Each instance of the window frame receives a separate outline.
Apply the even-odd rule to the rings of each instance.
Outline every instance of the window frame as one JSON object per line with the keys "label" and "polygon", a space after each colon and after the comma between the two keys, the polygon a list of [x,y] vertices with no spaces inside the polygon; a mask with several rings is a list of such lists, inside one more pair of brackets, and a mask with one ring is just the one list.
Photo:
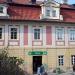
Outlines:
{"label": "window frame", "polygon": [[17,39],[17,28],[11,28],[11,39]]}
{"label": "window frame", "polygon": [[71,64],[74,65],[75,63],[75,55],[71,55]]}
{"label": "window frame", "polygon": [[[19,40],[19,34],[20,36],[19,27],[18,25],[12,26],[14,25],[10,25],[9,28],[9,40]],[[17,28],[17,39],[11,39],[11,28]]]}
{"label": "window frame", "polygon": [[[42,40],[42,27],[33,27],[33,41],[38,41]],[[39,39],[35,39],[34,36],[34,30],[36,29],[40,29],[40,38]]]}
{"label": "window frame", "polygon": [[34,29],[34,38],[35,40],[39,40],[40,38],[40,29]]}
{"label": "window frame", "polygon": [[64,56],[63,55],[59,55],[58,58],[58,62],[59,66],[63,66],[64,64]]}
{"label": "window frame", "polygon": [[[71,41],[75,41],[75,28],[69,28],[68,31],[68,40]],[[73,31],[74,31],[74,32],[73,33]]]}
{"label": "window frame", "polygon": [[46,17],[50,17],[50,9],[47,8],[45,11],[45,13]]}
{"label": "window frame", "polygon": [[[55,35],[56,41],[64,41],[65,39],[65,32],[64,27],[56,27],[55,29],[55,33],[56,37]],[[60,31],[59,32],[59,30],[60,30]]]}
{"label": "window frame", "polygon": [[0,6],[0,8],[2,8],[0,11],[0,13],[5,13],[3,11],[4,7],[2,6]]}
{"label": "window frame", "polygon": [[56,17],[56,10],[53,9],[52,12],[52,17]]}

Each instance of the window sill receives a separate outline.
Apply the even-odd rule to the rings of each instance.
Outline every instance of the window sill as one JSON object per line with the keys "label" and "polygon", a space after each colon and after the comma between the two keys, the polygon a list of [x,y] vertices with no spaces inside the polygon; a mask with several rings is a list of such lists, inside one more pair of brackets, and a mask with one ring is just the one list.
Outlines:
{"label": "window sill", "polygon": [[75,42],[75,40],[71,40],[68,42]]}
{"label": "window sill", "polygon": [[66,40],[56,40],[56,42],[64,42]]}

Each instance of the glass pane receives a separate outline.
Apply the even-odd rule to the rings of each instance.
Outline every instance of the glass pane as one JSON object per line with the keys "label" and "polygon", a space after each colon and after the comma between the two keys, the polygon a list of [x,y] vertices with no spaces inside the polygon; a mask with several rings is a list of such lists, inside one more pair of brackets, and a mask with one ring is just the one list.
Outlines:
{"label": "glass pane", "polygon": [[11,28],[11,39],[17,39],[17,28]]}
{"label": "glass pane", "polygon": [[48,9],[46,9],[46,16],[50,16],[50,10]]}
{"label": "glass pane", "polygon": [[0,7],[0,13],[3,13],[3,7]]}
{"label": "glass pane", "polygon": [[52,16],[55,17],[56,17],[56,10],[53,10],[52,12]]}
{"label": "glass pane", "polygon": [[34,29],[34,39],[40,39],[40,29]]}

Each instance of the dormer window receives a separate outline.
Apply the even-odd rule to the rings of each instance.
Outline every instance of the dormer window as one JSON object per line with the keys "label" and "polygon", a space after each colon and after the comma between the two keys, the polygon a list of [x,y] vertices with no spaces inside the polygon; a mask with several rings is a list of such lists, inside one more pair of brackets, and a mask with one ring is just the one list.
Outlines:
{"label": "dormer window", "polygon": [[3,4],[0,4],[0,16],[8,16],[7,11],[7,7],[8,9],[7,5]]}
{"label": "dormer window", "polygon": [[4,7],[0,6],[0,13],[3,13],[3,8]]}
{"label": "dormer window", "polygon": [[55,0],[50,0],[53,2],[48,1],[42,4],[41,3],[42,11],[41,9],[42,13],[40,15],[40,19],[60,19],[60,4],[54,1]]}
{"label": "dormer window", "polygon": [[52,17],[56,17],[56,10],[52,10]]}
{"label": "dormer window", "polygon": [[50,14],[50,9],[46,9],[46,16],[48,16],[49,18]]}

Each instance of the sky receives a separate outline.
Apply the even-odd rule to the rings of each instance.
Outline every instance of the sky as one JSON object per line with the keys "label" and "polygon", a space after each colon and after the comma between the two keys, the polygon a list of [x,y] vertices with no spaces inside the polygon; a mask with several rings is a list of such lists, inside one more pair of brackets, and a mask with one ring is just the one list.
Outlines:
{"label": "sky", "polygon": [[[68,0],[68,3],[71,4],[75,4],[75,0]],[[60,3],[62,1],[60,0],[55,0]]]}

